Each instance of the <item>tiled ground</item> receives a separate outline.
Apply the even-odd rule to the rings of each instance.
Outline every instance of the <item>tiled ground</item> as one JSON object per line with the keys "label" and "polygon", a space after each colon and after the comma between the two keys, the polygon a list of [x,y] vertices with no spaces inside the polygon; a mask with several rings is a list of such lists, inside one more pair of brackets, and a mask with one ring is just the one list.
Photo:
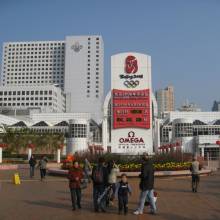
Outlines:
{"label": "tiled ground", "polygon": [[199,219],[206,220],[216,220],[220,219],[220,172],[214,175],[201,178],[201,183],[199,192],[196,194],[192,194],[190,187],[190,178],[172,178],[156,179],[156,189],[159,194],[158,205],[158,214],[155,216],[151,216],[147,214],[137,217],[132,214],[133,211],[136,207],[139,193],[138,184],[138,179],[130,179],[130,182],[133,188],[133,193],[129,202],[129,212],[128,216],[118,216],[116,206],[110,208],[106,214],[100,213],[97,214],[93,212],[92,203],[91,185],[83,193],[82,210],[74,212],[71,209],[70,195],[68,188],[68,183],[65,178],[55,177],[48,177],[45,182],[40,182],[38,171],[37,176],[34,180],[29,180],[27,170],[19,170],[22,180],[22,185],[16,186],[9,182],[13,173],[12,171],[0,171],[0,220],[54,220],[71,219],[82,220],[86,219],[97,220],[120,220],[124,219],[131,220],[139,219],[172,220],[195,220]]}

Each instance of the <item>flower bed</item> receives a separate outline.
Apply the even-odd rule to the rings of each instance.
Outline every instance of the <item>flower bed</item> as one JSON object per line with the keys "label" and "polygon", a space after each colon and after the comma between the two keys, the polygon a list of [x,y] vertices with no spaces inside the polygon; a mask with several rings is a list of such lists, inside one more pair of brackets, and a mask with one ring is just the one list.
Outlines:
{"label": "flower bed", "polygon": [[[188,170],[190,166],[191,163],[189,162],[166,162],[168,163],[154,164],[155,171],[171,171],[184,170]],[[122,165],[119,165],[121,173],[122,172],[136,172],[140,171],[141,165],[142,164],[126,164]]]}
{"label": "flower bed", "polygon": [[[189,170],[190,164],[192,163],[188,162],[168,162],[159,164],[161,163],[154,164],[154,167],[156,171],[172,171],[185,170]],[[129,164],[119,164],[120,171],[123,172],[139,172],[141,168],[141,164],[131,163]],[[70,162],[65,161],[62,166],[62,169],[66,170],[67,168],[68,170],[72,163]],[[94,165],[93,163],[92,166]]]}

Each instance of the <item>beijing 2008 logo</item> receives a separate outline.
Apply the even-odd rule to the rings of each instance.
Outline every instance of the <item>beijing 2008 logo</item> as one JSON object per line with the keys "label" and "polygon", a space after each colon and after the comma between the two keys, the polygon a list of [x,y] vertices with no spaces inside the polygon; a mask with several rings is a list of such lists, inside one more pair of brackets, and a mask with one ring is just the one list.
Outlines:
{"label": "beijing 2008 logo", "polygon": [[134,88],[138,86],[139,84],[139,80],[136,80],[143,78],[143,75],[141,74],[137,75],[136,73],[138,72],[138,62],[136,57],[132,55],[130,55],[126,57],[125,62],[124,70],[126,74],[127,75],[121,74],[120,77],[122,79],[127,79],[124,81],[124,85],[128,88]]}
{"label": "beijing 2008 logo", "polygon": [[132,73],[134,74],[135,73],[138,71],[138,65],[137,60],[135,56],[130,55],[129,57],[128,55],[125,61],[125,72],[129,74]]}

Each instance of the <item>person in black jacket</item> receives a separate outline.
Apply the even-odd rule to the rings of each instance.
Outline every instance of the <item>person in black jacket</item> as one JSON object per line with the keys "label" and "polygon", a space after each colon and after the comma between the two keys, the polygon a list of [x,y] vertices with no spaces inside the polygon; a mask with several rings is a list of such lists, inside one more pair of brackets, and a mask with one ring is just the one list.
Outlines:
{"label": "person in black jacket", "polygon": [[105,162],[104,158],[102,157],[100,157],[97,165],[95,166],[94,167],[92,171],[93,190],[93,200],[95,212],[99,212],[100,208],[102,212],[106,212],[105,208],[106,206],[106,199],[104,196],[100,202],[98,202],[99,197],[101,196],[107,187],[108,185],[108,171],[106,167],[104,166]]}
{"label": "person in black jacket", "polygon": [[34,174],[35,166],[37,162],[33,155],[31,155],[31,157],[29,161],[30,169],[30,178],[33,178],[34,176]]}
{"label": "person in black jacket", "polygon": [[156,212],[156,207],[154,199],[154,169],[152,161],[149,158],[148,154],[145,153],[143,156],[143,162],[141,167],[140,182],[140,189],[141,191],[139,200],[139,204],[138,209],[133,213],[136,215],[138,215],[143,214],[144,206],[147,197],[150,202],[151,211],[150,214],[155,214]]}

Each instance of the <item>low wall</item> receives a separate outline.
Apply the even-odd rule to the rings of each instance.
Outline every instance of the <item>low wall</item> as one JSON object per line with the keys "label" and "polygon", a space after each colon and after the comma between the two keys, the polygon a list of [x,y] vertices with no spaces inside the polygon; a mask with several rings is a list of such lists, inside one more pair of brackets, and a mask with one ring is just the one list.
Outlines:
{"label": "low wall", "polygon": [[[156,171],[155,174],[156,177],[176,176],[191,176],[191,172],[188,170],[184,170],[180,171]],[[50,175],[55,175],[66,176],[68,172],[68,170],[64,170],[52,168],[47,170]],[[140,173],[141,172],[122,172],[125,173],[129,177],[138,177]],[[205,169],[200,171],[200,175],[207,175],[211,174],[212,171],[207,169]],[[121,172],[117,175],[119,176],[123,173]]]}
{"label": "low wall", "polygon": [[[29,164],[0,164],[0,170],[12,170],[25,169],[29,169]],[[49,169],[52,168],[60,168],[61,166],[61,164],[55,163],[48,163],[47,166]]]}

